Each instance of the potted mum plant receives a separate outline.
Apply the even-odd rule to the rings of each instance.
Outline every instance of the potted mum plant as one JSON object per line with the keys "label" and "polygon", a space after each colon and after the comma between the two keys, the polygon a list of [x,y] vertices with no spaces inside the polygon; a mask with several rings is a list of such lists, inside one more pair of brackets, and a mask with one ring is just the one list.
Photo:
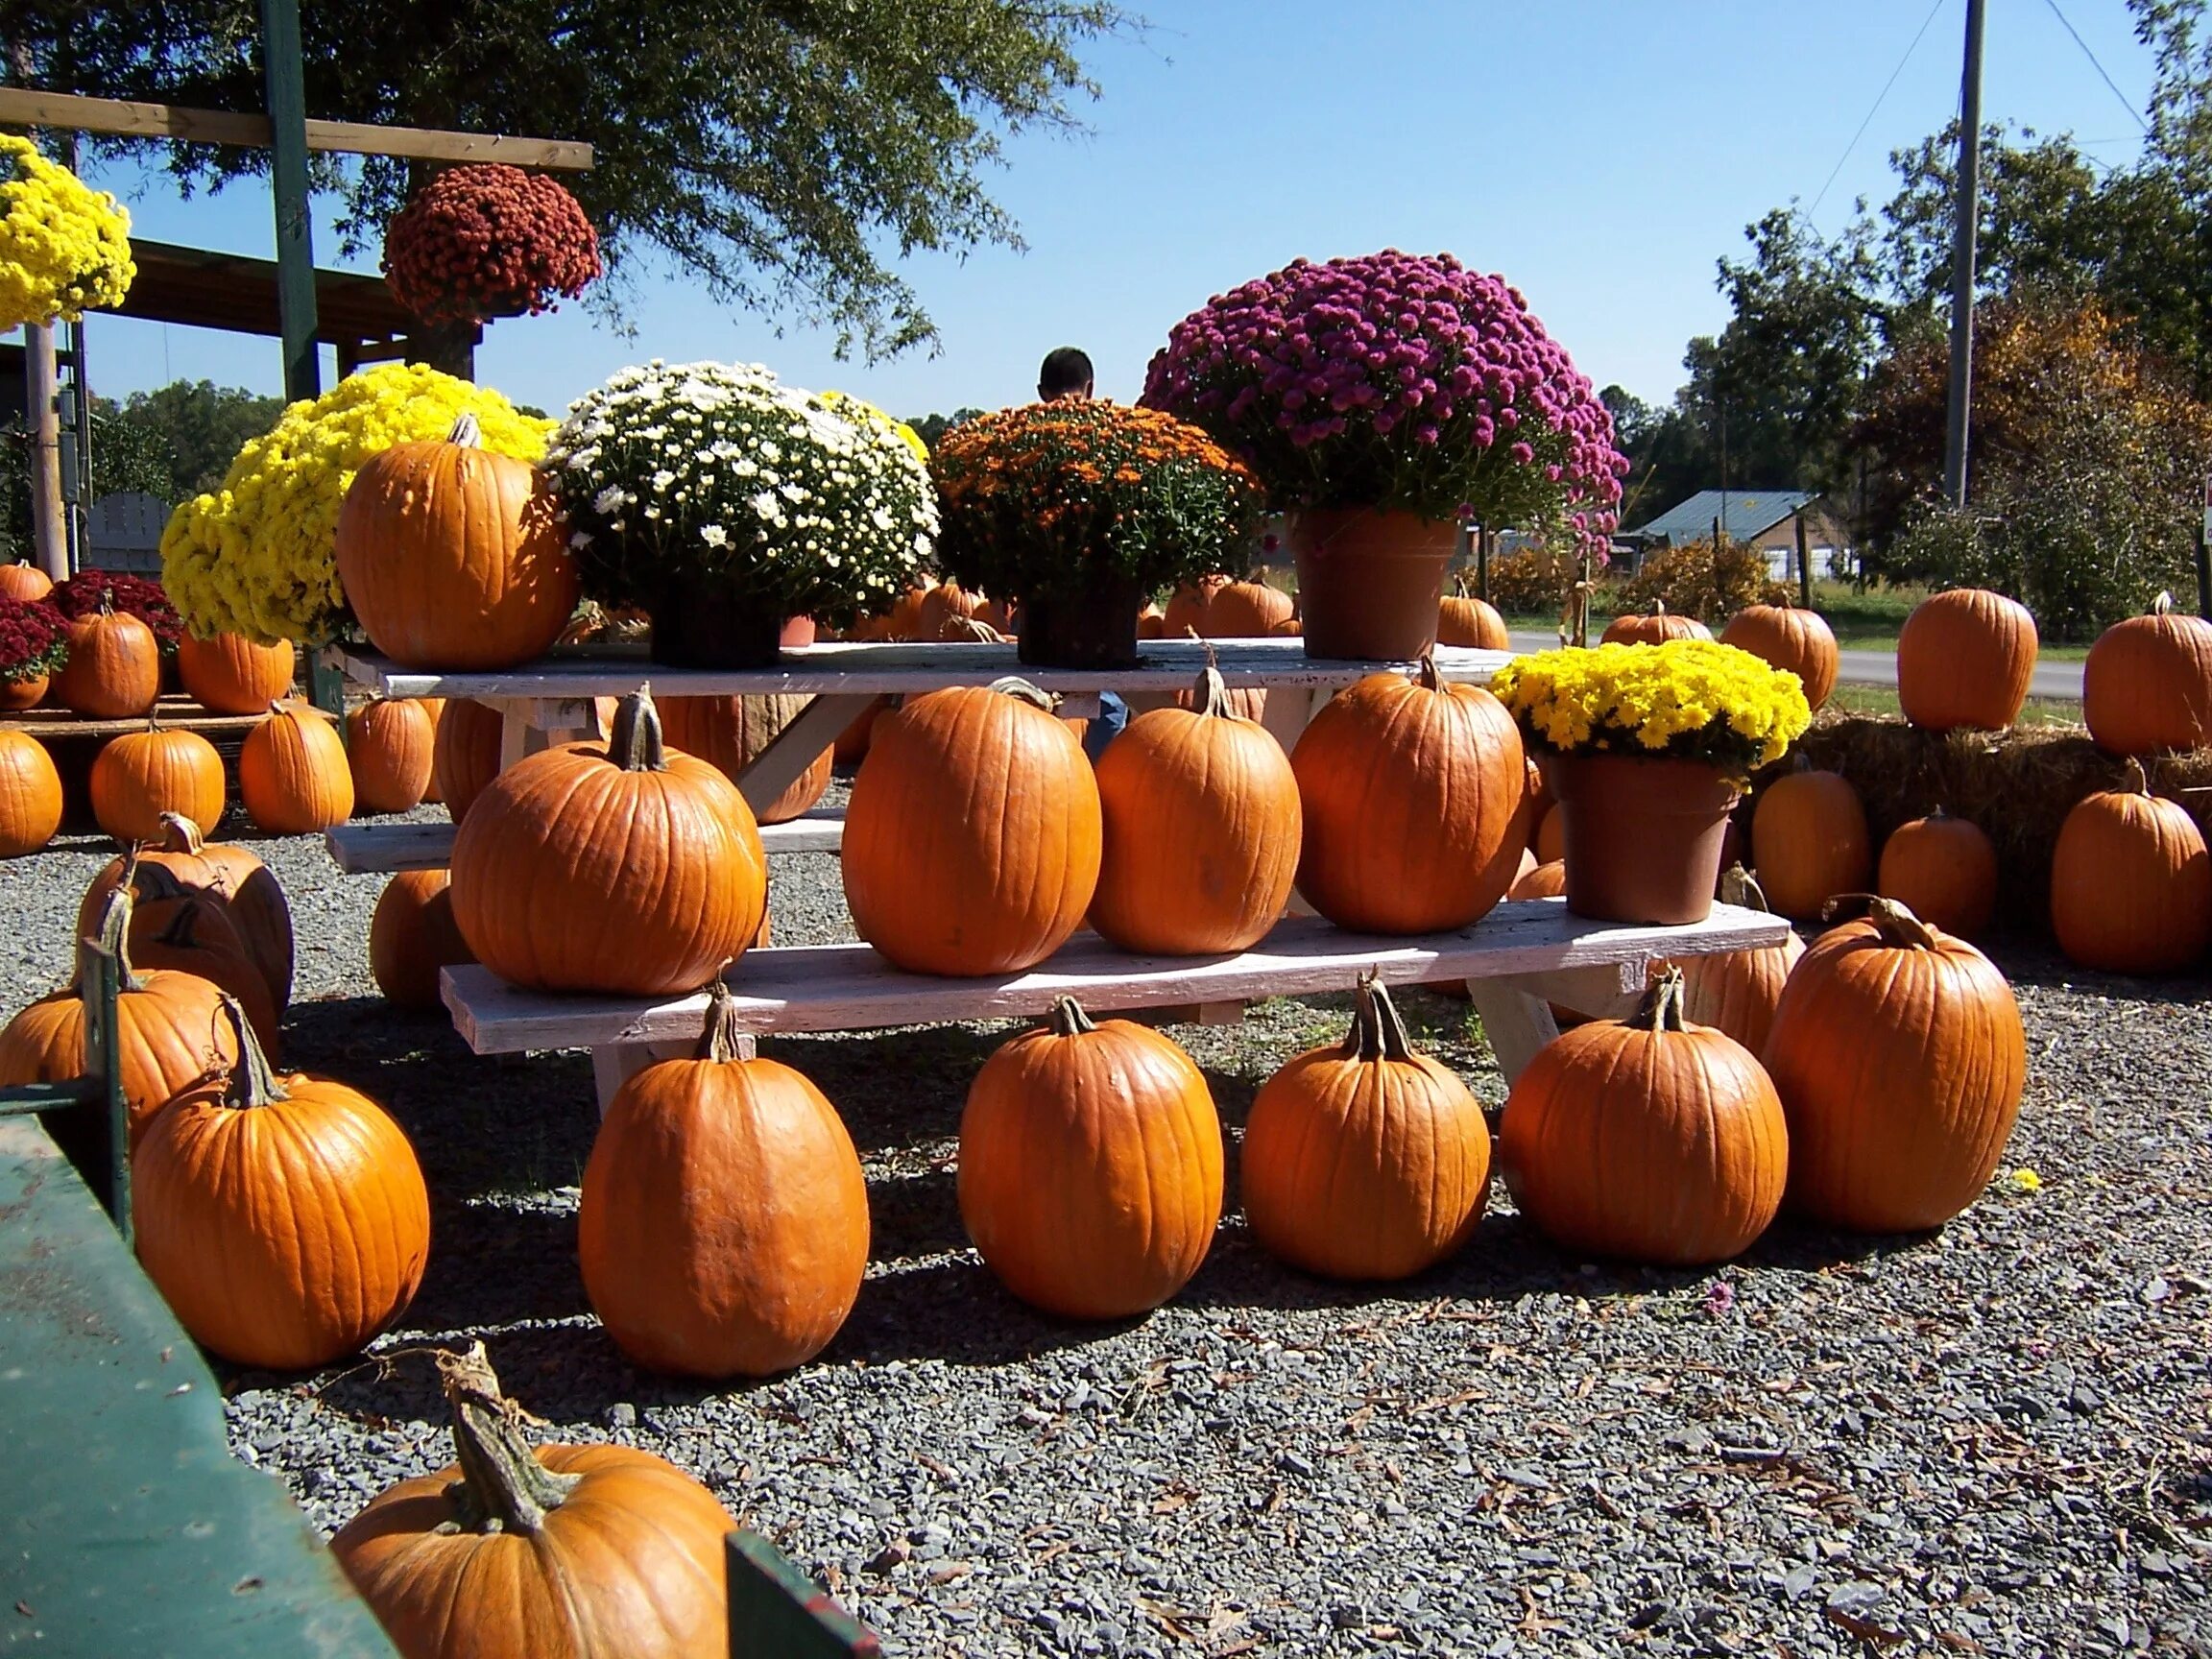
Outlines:
{"label": "potted mum plant", "polygon": [[91,190],[67,168],[47,159],[27,138],[0,133],[0,330],[80,318],[85,309],[120,305],[136,275],[129,239],[129,214],[111,194]]}
{"label": "potted mum plant", "polygon": [[543,465],[564,503],[589,595],[606,605],[640,607],[651,617],[653,661],[677,666],[738,668],[773,665],[786,618],[808,615],[835,627],[896,599],[922,572],[937,539],[938,504],[927,468],[890,420],[857,398],[831,401],[783,383],[760,365],[655,363],[622,371],[574,404],[548,447]]}
{"label": "potted mum plant", "polygon": [[1677,925],[1700,921],[1709,913],[1716,889],[1727,817],[1752,772],[1778,759],[1812,721],[1800,680],[1740,649],[1709,640],[1682,639],[1656,645],[1607,644],[1515,657],[1493,678],[1490,689],[1513,712],[1561,807],[1565,839],[1567,906],[1577,915],[1623,922]]}
{"label": "potted mum plant", "polygon": [[413,315],[430,324],[476,324],[490,319],[557,309],[560,298],[575,299],[603,273],[596,230],[572,194],[558,180],[499,162],[444,168],[411,198],[387,226],[383,263],[391,292]]}
{"label": "potted mum plant", "polygon": [[1411,660],[1433,643],[1446,568],[1462,520],[1547,531],[1604,548],[1626,464],[1614,448],[1611,418],[1587,380],[1503,277],[1474,274],[1450,256],[1385,252],[1315,264],[1303,259],[1214,300],[1177,325],[1150,364],[1142,401],[1197,422],[1253,466],[1274,509],[1288,514],[1310,656]]}
{"label": "potted mum plant", "polygon": [[1020,661],[1035,664],[1081,667],[1127,665],[1137,661],[1139,612],[1151,592],[1206,574],[1249,542],[1260,519],[1262,492],[1251,470],[1200,429],[1161,411],[1098,401],[1062,400],[1009,409],[965,421],[943,435],[930,464],[942,501],[944,560],[959,584],[1018,602]]}
{"label": "potted mum plant", "polygon": [[16,710],[34,707],[46,692],[50,677],[68,661],[67,622],[59,610],[46,601],[0,598],[0,710]]}

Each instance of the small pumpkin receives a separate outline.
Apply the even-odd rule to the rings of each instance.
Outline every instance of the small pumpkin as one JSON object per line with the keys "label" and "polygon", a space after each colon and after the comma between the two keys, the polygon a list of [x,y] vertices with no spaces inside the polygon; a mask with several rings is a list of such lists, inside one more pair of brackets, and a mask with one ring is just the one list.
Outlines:
{"label": "small pumpkin", "polygon": [[1611,619],[1601,636],[1601,643],[1660,644],[1678,639],[1711,639],[1713,635],[1707,626],[1695,618],[1668,612],[1663,601],[1653,598],[1645,613],[1625,613]]}
{"label": "small pumpkin", "polygon": [[1957,729],[2004,730],[2017,721],[2031,684],[2039,647],[2032,615],[2019,603],[1992,591],[1961,588],[1933,594],[1914,608],[1902,627],[1896,651],[1896,683],[1901,709],[1911,725],[1938,733]]}
{"label": "small pumpkin", "polygon": [[1998,893],[1999,872],[1995,851],[1988,836],[1973,822],[1950,816],[1938,805],[1930,815],[1901,824],[1883,846],[1876,883],[1878,892],[1906,905],[1928,924],[1957,937],[1971,938],[1983,932],[1993,915]]}
{"label": "small pumpkin", "polygon": [[1800,757],[1799,768],[1776,780],[1762,792],[1752,817],[1753,862],[1767,902],[1782,915],[1799,919],[1816,918],[1827,900],[1839,894],[1862,892],[1868,886],[1873,867],[1869,834],[1863,805],[1856,789],[1839,773],[1813,768]]}
{"label": "small pumpkin", "polygon": [[1512,650],[1510,633],[1503,616],[1496,608],[1483,599],[1462,592],[1444,596],[1440,603],[1437,643],[1450,646],[1495,650]]}
{"label": "small pumpkin", "polygon": [[2106,629],[2089,650],[2082,673],[2083,717],[2093,738],[2103,748],[2120,755],[2142,755],[2212,746],[2212,621],[2174,612],[2171,594],[2160,592],[2148,615],[2125,619]]}
{"label": "small pumpkin", "polygon": [[35,602],[48,598],[54,590],[54,582],[40,567],[26,561],[0,564],[0,599]]}
{"label": "small pumpkin", "polygon": [[2212,940],[2212,857],[2194,817],[2178,803],[2152,796],[2141,762],[2128,759],[2129,786],[2092,794],[2072,807],[2061,828],[2052,860],[2050,910],[2054,932],[2066,958],[2084,967],[2127,974],[2158,974],[2181,971],[2199,962]]}
{"label": "small pumpkin", "polygon": [[456,827],[463,823],[473,801],[499,772],[502,765],[505,719],[500,711],[471,699],[447,699],[437,719],[434,733],[431,794],[444,803]]}
{"label": "small pumpkin", "polygon": [[1155,603],[1147,602],[1139,613],[1139,637],[1142,639],[1153,639],[1166,637],[1166,616],[1162,608]]}
{"label": "small pumpkin", "polygon": [[888,696],[877,696],[840,733],[833,744],[832,758],[835,766],[856,766],[865,758],[871,745],[875,724],[892,707]]}
{"label": "small pumpkin", "polygon": [[379,698],[348,713],[346,750],[357,807],[370,812],[402,812],[421,804],[429,786],[436,729],[430,714],[415,700]]}
{"label": "small pumpkin", "polygon": [[1163,637],[1177,639],[1200,634],[1206,606],[1212,594],[1229,584],[1230,578],[1223,574],[1210,574],[1193,583],[1180,586],[1171,592],[1163,615]]}
{"label": "small pumpkin", "polygon": [[[775,696],[692,696],[658,700],[665,743],[716,767],[734,783],[742,772],[813,704],[810,695]],[[782,823],[799,817],[818,804],[832,779],[832,750],[825,748],[776,800],[756,815],[759,824]]]}
{"label": "small pumpkin", "polygon": [[272,704],[268,716],[249,733],[241,748],[238,770],[240,795],[251,818],[264,831],[278,834],[316,832],[349,820],[354,808],[354,787],[344,745],[330,722],[310,706],[289,699]]}
{"label": "small pumpkin", "polygon": [[27,733],[10,730],[0,732],[0,858],[12,858],[45,848],[59,829],[63,815],[63,791],[58,771],[44,745]]}
{"label": "small pumpkin", "polygon": [[1563,859],[1554,859],[1532,865],[1517,877],[1507,898],[1514,902],[1524,902],[1533,900],[1562,898],[1565,892],[1565,864]]}
{"label": "small pumpkin", "polygon": [[1530,841],[1530,846],[1539,864],[1563,863],[1565,856],[1565,811],[1563,805],[1555,802],[1543,807]]}
{"label": "small pumpkin", "polygon": [[1829,624],[1816,612],[1785,603],[1778,605],[1751,605],[1729,619],[1719,635],[1720,641],[1746,651],[1776,668],[1798,676],[1809,707],[1816,712],[1832,695],[1839,671],[1839,649]]}
{"label": "small pumpkin", "polygon": [[0,712],[12,712],[36,707],[45,696],[50,685],[49,676],[43,672],[12,679],[0,679]]}
{"label": "small pumpkin", "polygon": [[280,884],[255,854],[242,846],[205,842],[197,822],[179,813],[162,815],[159,840],[134,848],[130,856],[115,858],[95,878],[79,908],[78,926],[81,935],[96,930],[106,896],[133,874],[160,869],[187,888],[220,901],[254,960],[281,1011],[290,1001],[294,969],[295,940],[288,903]]}
{"label": "small pumpkin", "polygon": [[178,814],[194,821],[214,824],[222,817],[227,794],[223,760],[215,746],[195,732],[162,728],[149,720],[147,731],[117,735],[104,743],[91,769],[89,792],[95,818],[103,831],[121,842],[152,840],[162,836],[165,815]]}
{"label": "small pumpkin", "polygon": [[179,639],[176,658],[179,676],[186,692],[207,709],[220,714],[242,715],[257,713],[274,702],[291,695],[297,675],[297,650],[290,640],[278,640],[264,646],[234,633],[218,633],[205,639],[188,632]]}
{"label": "small pumpkin", "polygon": [[82,716],[94,719],[121,719],[144,715],[153,709],[158,698],[161,672],[157,639],[151,628],[137,617],[105,608],[68,623],[68,660],[51,683],[54,699]]}
{"label": "small pumpkin", "polygon": [[1218,1221],[1223,1194],[1223,1152],[1218,1118],[1204,1075],[1185,1052],[1155,1030],[1122,1020],[1094,1024],[1071,998],[1061,998],[1046,1023],[1014,1038],[990,1056],[971,1086],[959,1131],[958,1197],[963,1222],[986,1263],[1016,1296],[1063,1318],[1115,1319],[1145,1312],[1174,1296],[1203,1263]]}
{"label": "small pumpkin", "polygon": [[981,591],[964,589],[956,584],[948,581],[922,591],[909,623],[912,637],[926,640],[940,639],[947,622],[963,621],[975,617],[988,602]]}
{"label": "small pumpkin", "polygon": [[373,978],[385,998],[397,1006],[419,1013],[441,1007],[440,972],[444,967],[475,961],[452,916],[448,872],[442,870],[403,871],[393,876],[380,895],[372,917],[368,947]]}
{"label": "small pumpkin", "polygon": [[[1793,930],[1775,946],[1689,957],[1660,968],[1677,970],[1682,975],[1681,1014],[1686,1022],[1721,1031],[1755,1055],[1762,1051],[1787,980],[1806,948]],[[1760,911],[1769,909],[1759,882],[1738,863],[1721,873],[1718,895],[1723,902]]]}

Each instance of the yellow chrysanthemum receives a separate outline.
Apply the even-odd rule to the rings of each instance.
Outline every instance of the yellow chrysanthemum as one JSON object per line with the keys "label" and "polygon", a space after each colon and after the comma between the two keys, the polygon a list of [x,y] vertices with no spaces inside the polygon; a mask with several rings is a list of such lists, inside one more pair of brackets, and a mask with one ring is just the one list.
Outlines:
{"label": "yellow chrysanthemum", "polygon": [[865,424],[871,419],[891,429],[918,459],[926,463],[930,453],[926,443],[912,426],[890,416],[874,404],[855,396],[830,390],[816,394],[823,402],[850,416],[858,411]]}
{"label": "yellow chrysanthemum", "polygon": [[1497,673],[1491,685],[1539,747],[1564,751],[1591,749],[1697,756],[1740,772],[1772,763],[1810,724],[1811,714],[1798,678],[1741,650],[1710,640],[1678,640],[1660,645],[1605,644],[1593,649],[1562,649],[1515,658]]}
{"label": "yellow chrysanthemum", "polygon": [[112,307],[123,301],[136,273],[130,247],[128,214],[112,195],[92,190],[66,168],[47,159],[27,139],[0,134],[0,329],[79,319],[86,308]]}

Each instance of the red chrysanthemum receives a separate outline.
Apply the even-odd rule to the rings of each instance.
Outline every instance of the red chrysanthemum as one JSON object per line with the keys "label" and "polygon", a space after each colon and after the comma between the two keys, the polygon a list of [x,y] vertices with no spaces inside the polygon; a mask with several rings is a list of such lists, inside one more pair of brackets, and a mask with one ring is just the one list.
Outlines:
{"label": "red chrysanthemum", "polygon": [[163,656],[173,653],[183,634],[182,621],[159,581],[120,571],[86,569],[56,586],[50,599],[65,618],[76,619],[97,613],[105,605],[109,611],[135,616],[154,632]]}
{"label": "red chrysanthemum", "polygon": [[0,598],[0,683],[30,679],[58,670],[67,659],[66,619],[48,600],[30,601]]}
{"label": "red chrysanthemum", "polygon": [[385,238],[384,272],[393,294],[407,310],[428,323],[468,322],[555,309],[560,297],[574,299],[602,273],[596,231],[572,194],[557,180],[512,166],[493,163],[456,166],[439,173],[391,220]]}

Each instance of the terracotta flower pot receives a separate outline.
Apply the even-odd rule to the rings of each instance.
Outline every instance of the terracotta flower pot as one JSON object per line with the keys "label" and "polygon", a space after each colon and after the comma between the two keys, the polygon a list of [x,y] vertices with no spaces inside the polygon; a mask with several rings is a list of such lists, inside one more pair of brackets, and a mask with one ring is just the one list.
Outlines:
{"label": "terracotta flower pot", "polygon": [[1411,513],[1356,509],[1310,509],[1294,515],[1290,527],[1307,656],[1318,659],[1412,661],[1434,645],[1446,572],[1458,537],[1455,524],[1421,518]]}
{"label": "terracotta flower pot", "polygon": [[26,678],[13,680],[0,680],[0,710],[12,711],[30,709],[37,704],[48,688],[49,677],[43,673]]}
{"label": "terracotta flower pot", "polygon": [[785,620],[781,628],[779,642],[781,648],[805,648],[815,643],[817,637],[817,624],[812,616],[795,616]]}
{"label": "terracotta flower pot", "polygon": [[1105,584],[1090,593],[1069,597],[1026,596],[1021,602],[1021,631],[1017,639],[1017,660],[1026,665],[1078,668],[1123,667],[1138,664],[1138,618],[1146,594],[1133,579]]}
{"label": "terracotta flower pot", "polygon": [[1585,918],[1638,924],[1685,925],[1704,920],[1712,908],[1730,812],[1741,791],[1709,762],[1611,754],[1543,756],[1543,771],[1563,814],[1567,908]]}

